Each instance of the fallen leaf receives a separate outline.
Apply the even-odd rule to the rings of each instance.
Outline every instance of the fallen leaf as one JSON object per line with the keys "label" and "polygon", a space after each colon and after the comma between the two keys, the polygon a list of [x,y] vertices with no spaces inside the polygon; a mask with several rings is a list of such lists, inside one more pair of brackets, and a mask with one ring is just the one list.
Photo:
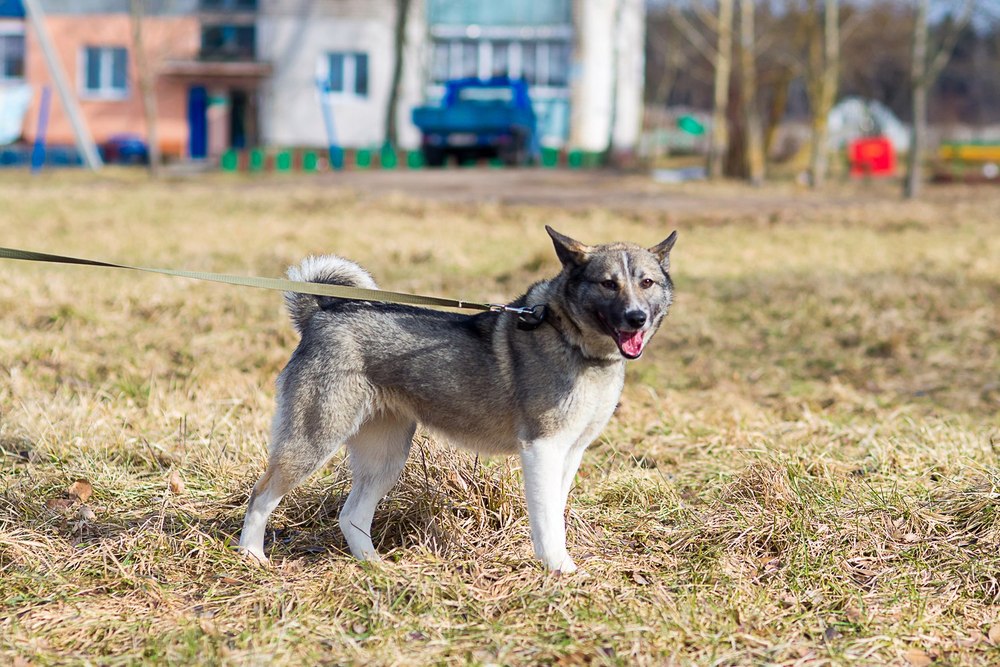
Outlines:
{"label": "fallen leaf", "polygon": [[931,657],[925,652],[919,649],[910,649],[905,652],[903,656],[907,663],[913,667],[926,667],[932,663]]}
{"label": "fallen leaf", "polygon": [[185,492],[185,484],[178,470],[173,469],[168,479],[168,487],[171,493],[180,495]]}
{"label": "fallen leaf", "polygon": [[286,573],[295,573],[303,571],[305,568],[305,564],[302,558],[297,559],[285,559],[281,564],[281,569]]}
{"label": "fallen leaf", "polygon": [[81,502],[86,502],[91,496],[93,492],[93,487],[86,479],[80,479],[73,482],[69,487],[67,491],[68,494]]}
{"label": "fallen leaf", "polygon": [[990,642],[995,646],[1000,646],[1000,622],[998,622],[993,624],[989,630],[987,635]]}
{"label": "fallen leaf", "polygon": [[84,521],[89,522],[96,520],[96,515],[92,509],[86,505],[81,505],[78,511],[78,515],[80,519]]}
{"label": "fallen leaf", "polygon": [[65,513],[73,506],[74,502],[73,500],[65,498],[52,498],[47,500],[45,504],[46,508],[52,511],[57,512]]}
{"label": "fallen leaf", "polygon": [[364,634],[369,630],[365,624],[359,622],[353,624],[352,629],[355,634],[362,635]]}
{"label": "fallen leaf", "polygon": [[645,576],[638,572],[632,572],[631,577],[634,582],[639,585],[649,585],[650,581]]}

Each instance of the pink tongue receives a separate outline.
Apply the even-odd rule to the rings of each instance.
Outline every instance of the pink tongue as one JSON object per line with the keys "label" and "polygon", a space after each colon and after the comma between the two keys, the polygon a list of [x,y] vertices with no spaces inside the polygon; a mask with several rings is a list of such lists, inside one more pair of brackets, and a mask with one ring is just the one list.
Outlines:
{"label": "pink tongue", "polygon": [[632,332],[618,331],[618,343],[621,350],[628,356],[635,357],[642,353],[644,342],[644,331],[638,331]]}

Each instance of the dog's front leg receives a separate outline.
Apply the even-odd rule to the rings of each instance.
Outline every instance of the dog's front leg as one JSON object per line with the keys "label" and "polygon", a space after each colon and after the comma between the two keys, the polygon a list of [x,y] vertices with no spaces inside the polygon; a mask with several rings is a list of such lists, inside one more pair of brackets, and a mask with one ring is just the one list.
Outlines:
{"label": "dog's front leg", "polygon": [[525,444],[520,450],[526,498],[531,528],[532,541],[536,555],[548,569],[568,574],[578,569],[566,550],[564,514],[566,495],[563,489],[563,477],[565,462],[571,444],[562,439],[540,439]]}

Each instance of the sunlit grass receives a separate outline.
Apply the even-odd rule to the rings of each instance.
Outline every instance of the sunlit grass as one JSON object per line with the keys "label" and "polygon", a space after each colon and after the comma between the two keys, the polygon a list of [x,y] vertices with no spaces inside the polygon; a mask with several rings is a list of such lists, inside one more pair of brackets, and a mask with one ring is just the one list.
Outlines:
{"label": "sunlit grass", "polygon": [[[118,271],[2,263],[0,271],[0,658],[43,664],[73,662],[476,664],[905,664],[922,656],[946,664],[991,665],[1000,661],[1000,356],[1000,193],[970,189],[933,190],[926,202],[905,203],[842,187],[826,199],[787,190],[748,193],[746,214],[714,213],[710,186],[691,186],[678,194],[705,200],[705,212],[570,210],[360,196],[321,180],[217,178],[152,184],[129,172],[101,179],[70,173],[0,181],[2,245],[156,265],[274,277],[307,253],[336,252],[359,260],[389,289],[500,301],[558,269],[543,223],[588,242],[626,239],[652,245],[679,228],[673,261],[678,303],[643,360],[633,363],[618,414],[586,456],[570,501],[569,550],[590,576],[552,577],[534,564],[516,460],[485,461],[447,450],[421,433],[401,482],[380,506],[372,535],[388,562],[375,567],[350,560],[335,521],[350,479],[339,459],[283,501],[269,526],[272,569],[251,569],[232,551],[249,488],[263,468],[275,377],[297,342],[277,294]],[[45,505],[81,477],[93,483],[93,521]],[[185,481],[182,494],[167,489],[173,470]]]}

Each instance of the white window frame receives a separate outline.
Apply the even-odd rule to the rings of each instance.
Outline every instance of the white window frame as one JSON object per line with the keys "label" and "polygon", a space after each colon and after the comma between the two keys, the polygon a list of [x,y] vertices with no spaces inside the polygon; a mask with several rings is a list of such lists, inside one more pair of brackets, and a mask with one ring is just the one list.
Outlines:
{"label": "white window frame", "polygon": [[[453,79],[465,76],[464,48],[471,40],[477,57],[476,76],[482,79],[490,79],[493,75],[493,52],[495,42],[501,41],[507,44],[507,72],[511,78],[524,78],[524,47],[527,42],[533,46],[534,56],[531,63],[535,70],[534,83],[530,83],[533,91],[543,90],[552,92],[555,97],[562,97],[570,88],[572,62],[564,75],[564,83],[553,84],[552,58],[554,49],[563,47],[561,36],[554,39],[511,39],[505,38],[470,40],[466,37],[453,37],[449,36],[436,39],[434,46],[435,52],[439,49],[447,51],[447,62],[448,78]],[[440,87],[442,82],[433,80],[430,85]],[[569,48],[570,44],[567,40],[564,47]]]}
{"label": "white window frame", "polygon": [[[131,85],[129,73],[130,61],[128,48],[120,45],[84,45],[80,49],[78,76],[80,95],[82,99],[95,100],[122,101],[129,98],[131,91]],[[99,88],[93,89],[87,87],[87,54],[89,49],[97,49],[100,54]],[[117,88],[111,85],[113,77],[113,58],[112,53],[117,50],[125,51],[125,83],[124,88]]]}
{"label": "white window frame", "polygon": [[[343,90],[336,91],[329,89],[324,92],[330,96],[343,99],[367,100],[371,98],[372,83],[371,56],[367,51],[330,50],[325,52],[321,55],[322,61],[320,67],[325,73],[325,81],[329,86],[330,76],[330,62],[331,56],[338,55],[343,58]],[[364,95],[357,92],[357,66],[358,56],[365,56],[368,62],[367,75],[367,91]]]}
{"label": "white window frame", "polygon": [[[22,59],[24,63],[25,72],[20,76],[9,76],[5,74],[2,67],[0,67],[0,83],[23,83],[26,79],[27,57],[27,45],[26,42],[22,54]],[[5,37],[20,37],[25,40],[25,33],[23,29],[0,27],[0,38]],[[6,58],[6,51],[2,55]]]}

